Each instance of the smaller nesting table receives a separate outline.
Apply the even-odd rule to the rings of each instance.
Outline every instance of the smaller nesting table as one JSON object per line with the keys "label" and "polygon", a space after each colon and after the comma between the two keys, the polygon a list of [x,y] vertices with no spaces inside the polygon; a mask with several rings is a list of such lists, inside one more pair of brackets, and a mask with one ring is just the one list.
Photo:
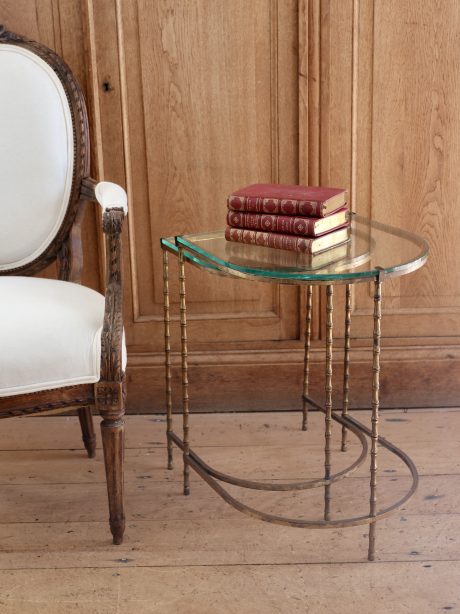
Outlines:
{"label": "smaller nesting table", "polygon": [[[189,475],[190,467],[233,507],[250,516],[272,523],[302,528],[334,528],[369,524],[368,561],[375,558],[375,522],[398,510],[416,491],[418,480],[416,467],[407,454],[379,434],[379,394],[382,286],[385,278],[406,275],[425,264],[428,253],[427,243],[419,236],[352,214],[351,219],[350,242],[314,256],[251,245],[226,242],[223,231],[185,235],[161,239],[163,254],[165,351],[168,468],[172,469],[173,443],[182,450],[184,465],[184,495],[190,494]],[[213,274],[275,284],[294,284],[306,286],[306,311],[304,371],[302,401],[302,430],[308,429],[308,408],[313,408],[324,413],[324,477],[286,483],[249,480],[223,473],[206,464],[192,449],[190,443],[185,267],[186,263]],[[373,327],[371,423],[368,427],[349,414],[349,380],[351,313],[351,286],[357,283],[370,283],[373,287]],[[278,491],[302,490],[320,487],[324,489],[324,512],[322,520],[299,519],[270,514],[253,508],[238,500],[226,491],[224,483],[252,489]],[[172,428],[172,411],[169,280],[168,254],[178,257],[179,267],[183,433],[182,439]],[[326,285],[325,402],[321,404],[309,396],[310,347],[313,285]],[[369,514],[337,519],[331,517],[331,485],[347,477],[365,462],[370,455]],[[408,468],[412,477],[411,486],[404,495],[387,507],[379,509],[377,505],[377,457],[379,444],[401,459]],[[343,399],[342,409],[338,411],[332,409],[332,381],[333,303],[334,287],[338,284],[346,284]],[[352,433],[361,443],[361,452],[356,460],[340,472],[332,473],[331,442],[333,421],[341,425],[341,449],[346,450],[348,432]]]}

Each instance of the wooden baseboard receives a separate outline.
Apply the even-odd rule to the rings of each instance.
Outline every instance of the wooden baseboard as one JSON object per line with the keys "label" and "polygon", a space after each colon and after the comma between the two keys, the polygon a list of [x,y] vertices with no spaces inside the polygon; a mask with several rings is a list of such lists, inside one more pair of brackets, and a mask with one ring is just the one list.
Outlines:
{"label": "wooden baseboard", "polygon": [[[301,350],[198,353],[189,355],[189,382],[190,410],[200,412],[293,410],[301,407],[303,368],[303,354]],[[391,408],[447,406],[460,406],[460,347],[446,347],[391,347],[381,355],[381,408]],[[142,412],[164,413],[165,406],[163,355],[158,354],[135,354],[130,357],[128,371],[128,413]],[[367,348],[355,351],[350,370],[350,407],[369,408],[371,399],[371,349]],[[324,353],[316,349],[312,354],[312,364],[310,370],[310,392],[320,402],[324,397]],[[173,357],[173,410],[179,412],[181,408],[180,371],[179,357],[176,353]],[[339,351],[333,366],[334,405],[340,408],[343,371]]]}

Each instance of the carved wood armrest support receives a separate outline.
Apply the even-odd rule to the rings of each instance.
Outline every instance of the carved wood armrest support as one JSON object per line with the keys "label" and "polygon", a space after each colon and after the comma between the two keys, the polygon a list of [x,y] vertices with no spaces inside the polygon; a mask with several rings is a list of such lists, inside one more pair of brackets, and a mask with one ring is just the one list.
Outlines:
{"label": "carved wood armrest support", "polygon": [[123,378],[122,355],[123,327],[122,308],[123,304],[122,283],[121,234],[125,213],[123,209],[113,209],[105,210],[103,216],[103,230],[106,236],[106,255],[107,275],[105,299],[105,311],[101,342],[101,386],[106,382],[121,382]]}
{"label": "carved wood armrest support", "polygon": [[81,275],[83,267],[83,251],[81,233],[81,227],[84,214],[86,202],[81,202],[76,214],[75,220],[68,237],[62,244],[57,254],[58,268],[58,276],[60,280],[69,281],[76,283],[81,283]]}
{"label": "carved wood armrest support", "polygon": [[96,403],[99,411],[104,420],[117,421],[122,419],[124,414],[124,405],[126,394],[126,382],[124,377],[122,381],[102,381],[95,384]]}
{"label": "carved wood armrest support", "polygon": [[119,185],[109,182],[98,182],[89,177],[81,179],[80,196],[82,200],[90,200],[99,203],[103,211],[103,231],[106,237],[106,257],[107,273],[105,299],[105,312],[101,343],[101,387],[106,382],[121,382],[123,377],[122,356],[123,329],[122,308],[123,301],[122,290],[121,234],[124,218],[128,210],[126,193]]}
{"label": "carved wood armrest support", "polygon": [[87,200],[96,202],[97,200],[95,194],[95,188],[97,184],[97,181],[89,177],[87,177],[82,179],[80,189],[80,199]]}

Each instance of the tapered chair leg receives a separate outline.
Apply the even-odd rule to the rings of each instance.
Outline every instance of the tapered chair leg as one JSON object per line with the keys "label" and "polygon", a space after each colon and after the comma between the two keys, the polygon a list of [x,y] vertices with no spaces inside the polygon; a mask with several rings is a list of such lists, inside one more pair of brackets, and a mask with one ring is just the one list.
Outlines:
{"label": "tapered chair leg", "polygon": [[103,418],[101,429],[107,483],[110,520],[110,527],[113,537],[113,543],[117,545],[122,543],[125,526],[124,503],[124,480],[123,471],[124,449],[124,422],[122,418],[116,420]]}
{"label": "tapered chair leg", "polygon": [[85,447],[89,458],[94,458],[96,453],[96,437],[94,429],[91,407],[84,407],[77,410],[82,433],[82,439]]}
{"label": "tapered chair leg", "polygon": [[96,406],[102,418],[101,429],[106,475],[108,494],[109,510],[110,514],[109,519],[114,544],[118,545],[122,543],[125,526],[124,501],[124,477],[123,473],[124,451],[124,411],[125,413],[123,382],[112,382],[102,381],[96,384]]}

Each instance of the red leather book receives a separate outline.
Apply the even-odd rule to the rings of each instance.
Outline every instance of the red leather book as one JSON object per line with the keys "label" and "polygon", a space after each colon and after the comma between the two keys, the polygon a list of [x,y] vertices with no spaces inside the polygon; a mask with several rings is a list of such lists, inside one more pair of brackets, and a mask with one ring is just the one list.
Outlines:
{"label": "red leather book", "polygon": [[280,184],[253,184],[230,194],[227,200],[229,209],[234,211],[260,213],[306,216],[315,217],[325,217],[345,205],[347,201],[347,191],[341,188],[320,187]]}
{"label": "red leather book", "polygon": [[243,213],[236,211],[229,210],[227,214],[227,224],[233,227],[256,230],[260,230],[266,232],[276,232],[286,234],[292,234],[304,236],[317,237],[347,225],[347,208],[345,207],[326,217],[322,218],[288,216],[272,214],[251,213],[249,212]]}
{"label": "red leather book", "polygon": [[316,238],[309,238],[293,235],[236,228],[227,226],[225,232],[225,237],[227,241],[257,245],[278,249],[282,249],[300,252],[310,254],[315,254],[345,242],[348,240],[348,228],[343,228]]}

